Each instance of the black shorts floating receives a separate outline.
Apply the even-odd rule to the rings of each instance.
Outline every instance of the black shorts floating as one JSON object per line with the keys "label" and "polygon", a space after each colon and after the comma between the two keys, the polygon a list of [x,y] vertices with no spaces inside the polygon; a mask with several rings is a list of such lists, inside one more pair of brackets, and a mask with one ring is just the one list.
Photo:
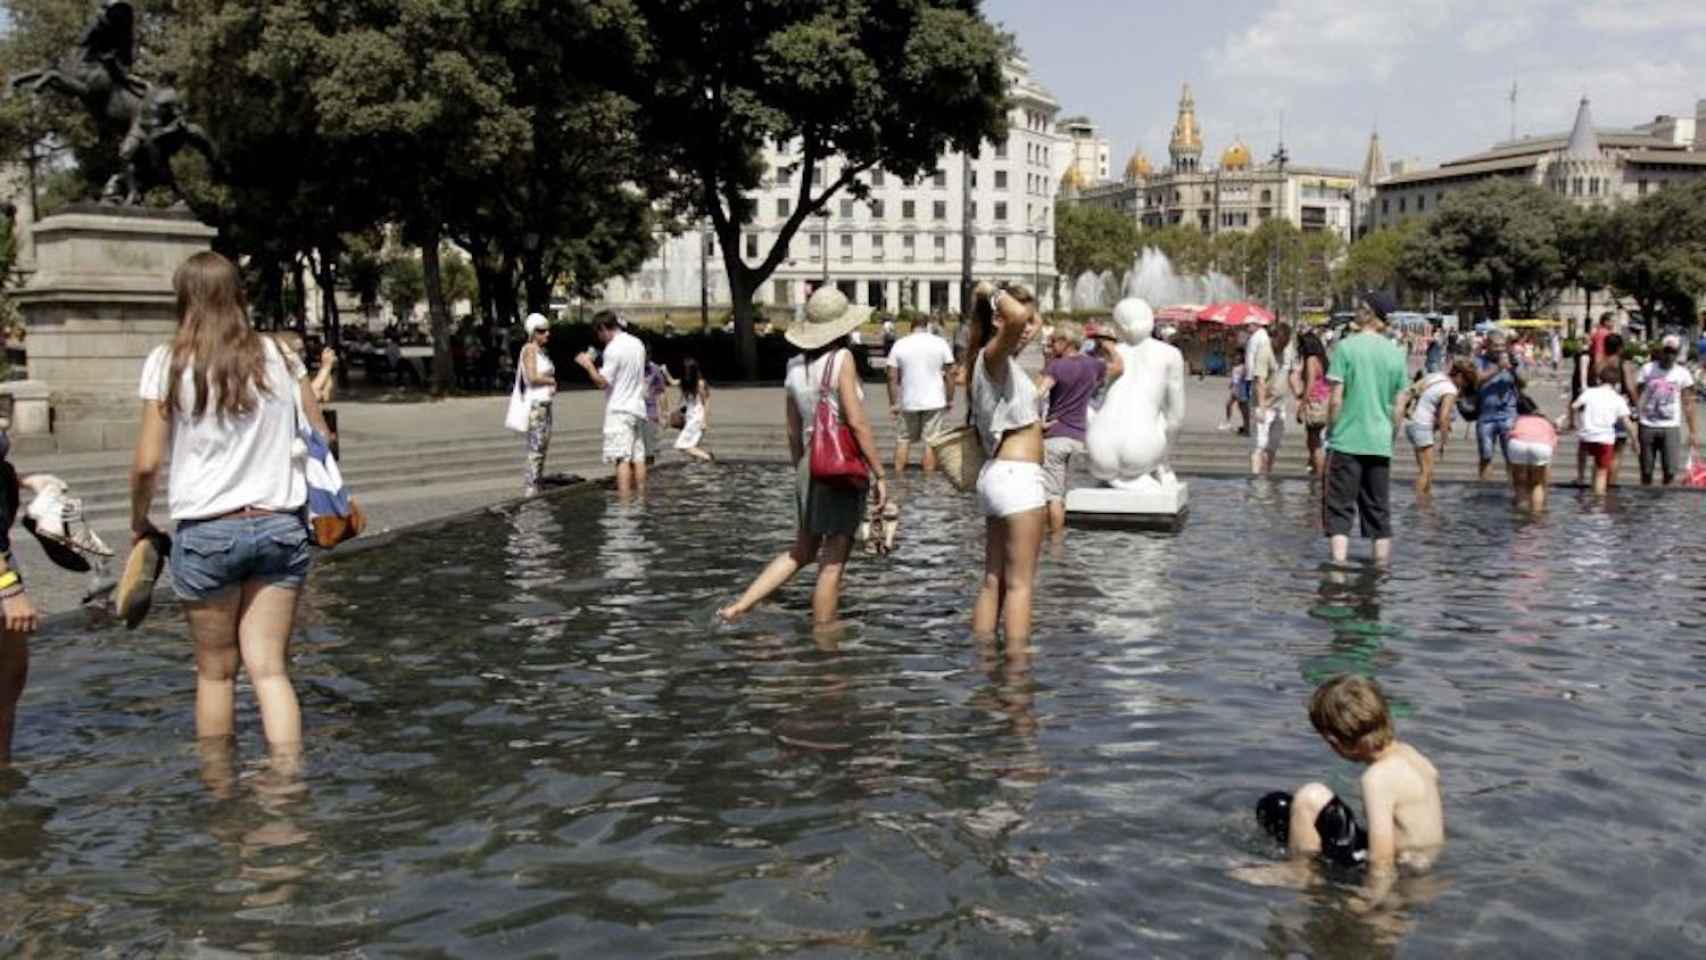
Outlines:
{"label": "black shorts floating", "polygon": [[[1322,841],[1321,858],[1333,866],[1349,868],[1365,866],[1367,860],[1368,842],[1366,832],[1356,819],[1353,811],[1338,798],[1334,798],[1316,817],[1315,828]],[[1281,844],[1288,844],[1292,798],[1291,794],[1277,791],[1262,796],[1256,807],[1256,818],[1261,828]]]}

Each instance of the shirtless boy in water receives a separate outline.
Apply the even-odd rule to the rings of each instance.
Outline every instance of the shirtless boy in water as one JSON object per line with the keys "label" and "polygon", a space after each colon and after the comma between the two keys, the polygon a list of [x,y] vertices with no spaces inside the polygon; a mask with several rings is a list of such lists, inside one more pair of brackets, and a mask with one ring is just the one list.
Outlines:
{"label": "shirtless boy in water", "polygon": [[1366,831],[1358,824],[1351,810],[1322,783],[1309,783],[1292,794],[1272,793],[1262,798],[1257,807],[1258,821],[1297,857],[1320,857],[1337,866],[1366,866],[1372,900],[1385,894],[1398,863],[1421,868],[1429,867],[1446,840],[1437,770],[1420,751],[1396,739],[1386,699],[1375,682],[1359,676],[1338,676],[1316,690],[1308,707],[1312,725],[1334,751],[1346,759],[1369,764],[1360,781],[1368,823]]}

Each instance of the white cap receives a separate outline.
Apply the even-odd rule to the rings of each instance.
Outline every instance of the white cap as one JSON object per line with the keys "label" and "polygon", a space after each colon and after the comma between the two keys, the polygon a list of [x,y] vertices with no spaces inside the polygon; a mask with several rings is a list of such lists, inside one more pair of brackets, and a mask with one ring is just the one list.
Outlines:
{"label": "white cap", "polygon": [[525,330],[530,335],[549,330],[550,324],[548,319],[540,313],[532,313],[525,319]]}
{"label": "white cap", "polygon": [[1673,334],[1664,336],[1661,342],[1661,349],[1681,351],[1681,338],[1677,335]]}

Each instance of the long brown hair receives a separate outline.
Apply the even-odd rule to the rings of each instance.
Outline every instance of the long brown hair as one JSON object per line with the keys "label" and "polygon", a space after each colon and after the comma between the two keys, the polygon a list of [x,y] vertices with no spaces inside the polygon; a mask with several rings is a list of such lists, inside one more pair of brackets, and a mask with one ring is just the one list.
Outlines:
{"label": "long brown hair", "polygon": [[179,325],[173,343],[166,399],[167,410],[176,413],[183,372],[192,369],[194,390],[193,420],[206,415],[210,394],[217,395],[216,415],[222,419],[248,417],[257,407],[256,391],[270,391],[265,372],[266,356],[261,338],[249,324],[244,293],[236,266],[222,255],[209,251],[195,254],[179,267],[173,279]]}

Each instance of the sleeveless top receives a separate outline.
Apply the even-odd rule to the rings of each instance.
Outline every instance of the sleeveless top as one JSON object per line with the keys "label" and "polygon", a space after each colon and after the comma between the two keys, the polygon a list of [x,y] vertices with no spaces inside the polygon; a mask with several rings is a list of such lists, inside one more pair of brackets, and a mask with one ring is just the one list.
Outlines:
{"label": "sleeveless top", "polygon": [[973,420],[987,455],[994,457],[1007,433],[1027,427],[1040,421],[1039,396],[1036,386],[1010,355],[1006,361],[1008,365],[1005,383],[997,386],[986,373],[984,354],[980,351],[976,358],[971,395]]}
{"label": "sleeveless top", "polygon": [[[847,350],[841,349],[823,355],[808,364],[804,354],[795,355],[788,363],[785,379],[785,387],[800,416],[802,427],[802,436],[809,445],[826,366],[834,362],[836,366],[830,376],[830,389],[826,392],[829,402],[838,420],[843,420],[837,383],[841,358],[852,356]],[[864,395],[863,386],[859,384],[856,394],[862,399]]]}
{"label": "sleeveless top", "polygon": [[[539,404],[552,402],[555,394],[555,388],[550,386],[535,386],[526,382],[525,367],[523,362],[522,370],[524,401],[529,404]],[[535,364],[537,376],[541,378],[554,377],[555,368],[546,351],[530,343],[524,350],[523,361],[526,349],[533,349],[536,357]]]}

